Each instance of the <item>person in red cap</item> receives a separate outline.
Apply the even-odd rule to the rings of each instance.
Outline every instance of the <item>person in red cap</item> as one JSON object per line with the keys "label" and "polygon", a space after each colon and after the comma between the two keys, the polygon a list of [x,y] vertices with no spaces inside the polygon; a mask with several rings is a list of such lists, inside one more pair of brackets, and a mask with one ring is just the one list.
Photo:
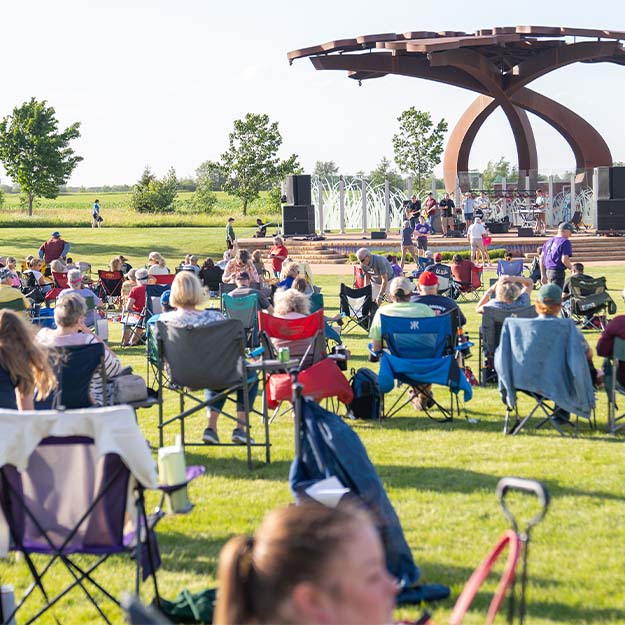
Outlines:
{"label": "person in red cap", "polygon": [[439,282],[437,275],[430,270],[426,270],[419,276],[418,283],[418,294],[411,296],[411,301],[414,302],[427,305],[437,315],[444,314],[453,311],[457,311],[457,318],[460,328],[466,324],[466,317],[453,299],[438,294]]}

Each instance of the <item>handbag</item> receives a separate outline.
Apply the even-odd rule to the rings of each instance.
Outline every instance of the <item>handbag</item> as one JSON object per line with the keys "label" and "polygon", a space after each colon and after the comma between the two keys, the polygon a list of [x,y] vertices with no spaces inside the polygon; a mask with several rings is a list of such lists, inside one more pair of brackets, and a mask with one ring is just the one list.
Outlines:
{"label": "handbag", "polygon": [[201,591],[196,593],[192,593],[185,589],[171,601],[161,598],[160,605],[160,611],[173,621],[177,623],[195,623],[210,624],[213,620],[213,615],[216,598],[216,588]]}
{"label": "handbag", "polygon": [[121,404],[147,400],[148,395],[147,386],[145,381],[140,375],[129,373],[117,376],[111,380],[111,389],[110,396],[113,404]]}

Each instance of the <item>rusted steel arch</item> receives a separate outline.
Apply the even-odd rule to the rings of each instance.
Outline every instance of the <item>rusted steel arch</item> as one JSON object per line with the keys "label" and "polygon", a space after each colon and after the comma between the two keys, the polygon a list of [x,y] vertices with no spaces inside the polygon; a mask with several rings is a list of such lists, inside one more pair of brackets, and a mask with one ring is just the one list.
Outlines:
{"label": "rusted steel arch", "polygon": [[[577,62],[607,62],[625,65],[624,31],[536,26],[507,26],[479,30],[474,33],[418,31],[369,35],[334,41],[288,53],[289,62],[309,56],[317,69],[347,70],[349,77],[360,81],[391,74],[419,77],[460,87],[482,94],[467,110],[452,132],[444,161],[446,181],[455,180],[458,170],[467,169],[470,150],[477,133],[490,113],[498,106],[502,107],[511,125],[517,146],[520,170],[536,170],[537,164],[534,136],[525,111],[533,112],[557,130],[572,148],[578,168],[612,164],[611,155],[606,143],[590,124],[562,105],[526,88],[531,81],[561,67]],[[597,40],[579,42],[571,37],[593,38]]]}
{"label": "rusted steel arch", "polygon": [[[555,129],[565,140],[572,149],[576,162],[576,169],[585,169],[612,164],[612,156],[608,146],[598,131],[584,119],[563,105],[543,95],[523,87],[511,99],[516,107],[524,109],[538,116]],[[445,185],[448,190],[455,189],[458,172],[468,172],[470,152],[477,133],[487,118],[497,107],[496,100],[487,96],[478,96],[462,116],[450,135],[444,157],[443,166]],[[460,179],[460,186],[465,191],[466,182]],[[530,127],[526,133],[531,133],[531,142],[535,141]]]}

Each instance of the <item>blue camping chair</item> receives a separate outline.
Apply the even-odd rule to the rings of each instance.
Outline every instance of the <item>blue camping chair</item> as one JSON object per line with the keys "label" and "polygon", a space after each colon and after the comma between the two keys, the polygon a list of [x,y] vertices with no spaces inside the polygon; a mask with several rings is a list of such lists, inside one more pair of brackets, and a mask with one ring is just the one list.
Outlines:
{"label": "blue camping chair", "polygon": [[522,259],[518,259],[510,261],[507,261],[503,259],[499,259],[497,263],[497,267],[496,272],[497,276],[501,276],[505,275],[510,276],[522,276],[524,268],[523,261]]}
{"label": "blue camping chair", "polygon": [[243,325],[246,335],[246,347],[253,349],[259,345],[259,333],[257,316],[258,310],[258,299],[257,295],[253,293],[242,297],[238,297],[225,293],[222,297],[222,308],[224,316],[228,319],[239,319]]}
{"label": "blue camping chair", "polygon": [[[459,413],[458,391],[463,390],[465,403],[472,398],[472,389],[456,359],[457,352],[453,330],[452,317],[449,313],[440,316],[424,318],[404,318],[381,315],[381,332],[384,348],[380,355],[379,385],[382,393],[389,393],[394,387],[396,381],[408,385],[388,410],[383,411],[385,418],[395,414],[411,401],[408,391],[412,389],[427,398],[426,406],[422,406],[428,417],[438,421],[452,421],[455,412]],[[448,387],[450,392],[450,405],[448,409],[434,398],[431,389],[432,383]],[[430,411],[437,407],[443,418],[434,417]]]}

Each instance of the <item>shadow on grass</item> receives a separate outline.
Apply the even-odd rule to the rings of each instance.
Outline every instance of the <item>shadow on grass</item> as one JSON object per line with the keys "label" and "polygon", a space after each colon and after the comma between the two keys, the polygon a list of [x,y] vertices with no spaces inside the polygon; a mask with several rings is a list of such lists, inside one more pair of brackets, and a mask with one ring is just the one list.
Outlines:
{"label": "shadow on grass", "polygon": [[[201,537],[194,534],[160,530],[157,533],[163,572],[179,572],[187,574],[191,573],[197,575],[208,575],[215,576],[218,558],[221,549],[229,537]],[[177,594],[178,590],[168,592],[173,596]]]}

